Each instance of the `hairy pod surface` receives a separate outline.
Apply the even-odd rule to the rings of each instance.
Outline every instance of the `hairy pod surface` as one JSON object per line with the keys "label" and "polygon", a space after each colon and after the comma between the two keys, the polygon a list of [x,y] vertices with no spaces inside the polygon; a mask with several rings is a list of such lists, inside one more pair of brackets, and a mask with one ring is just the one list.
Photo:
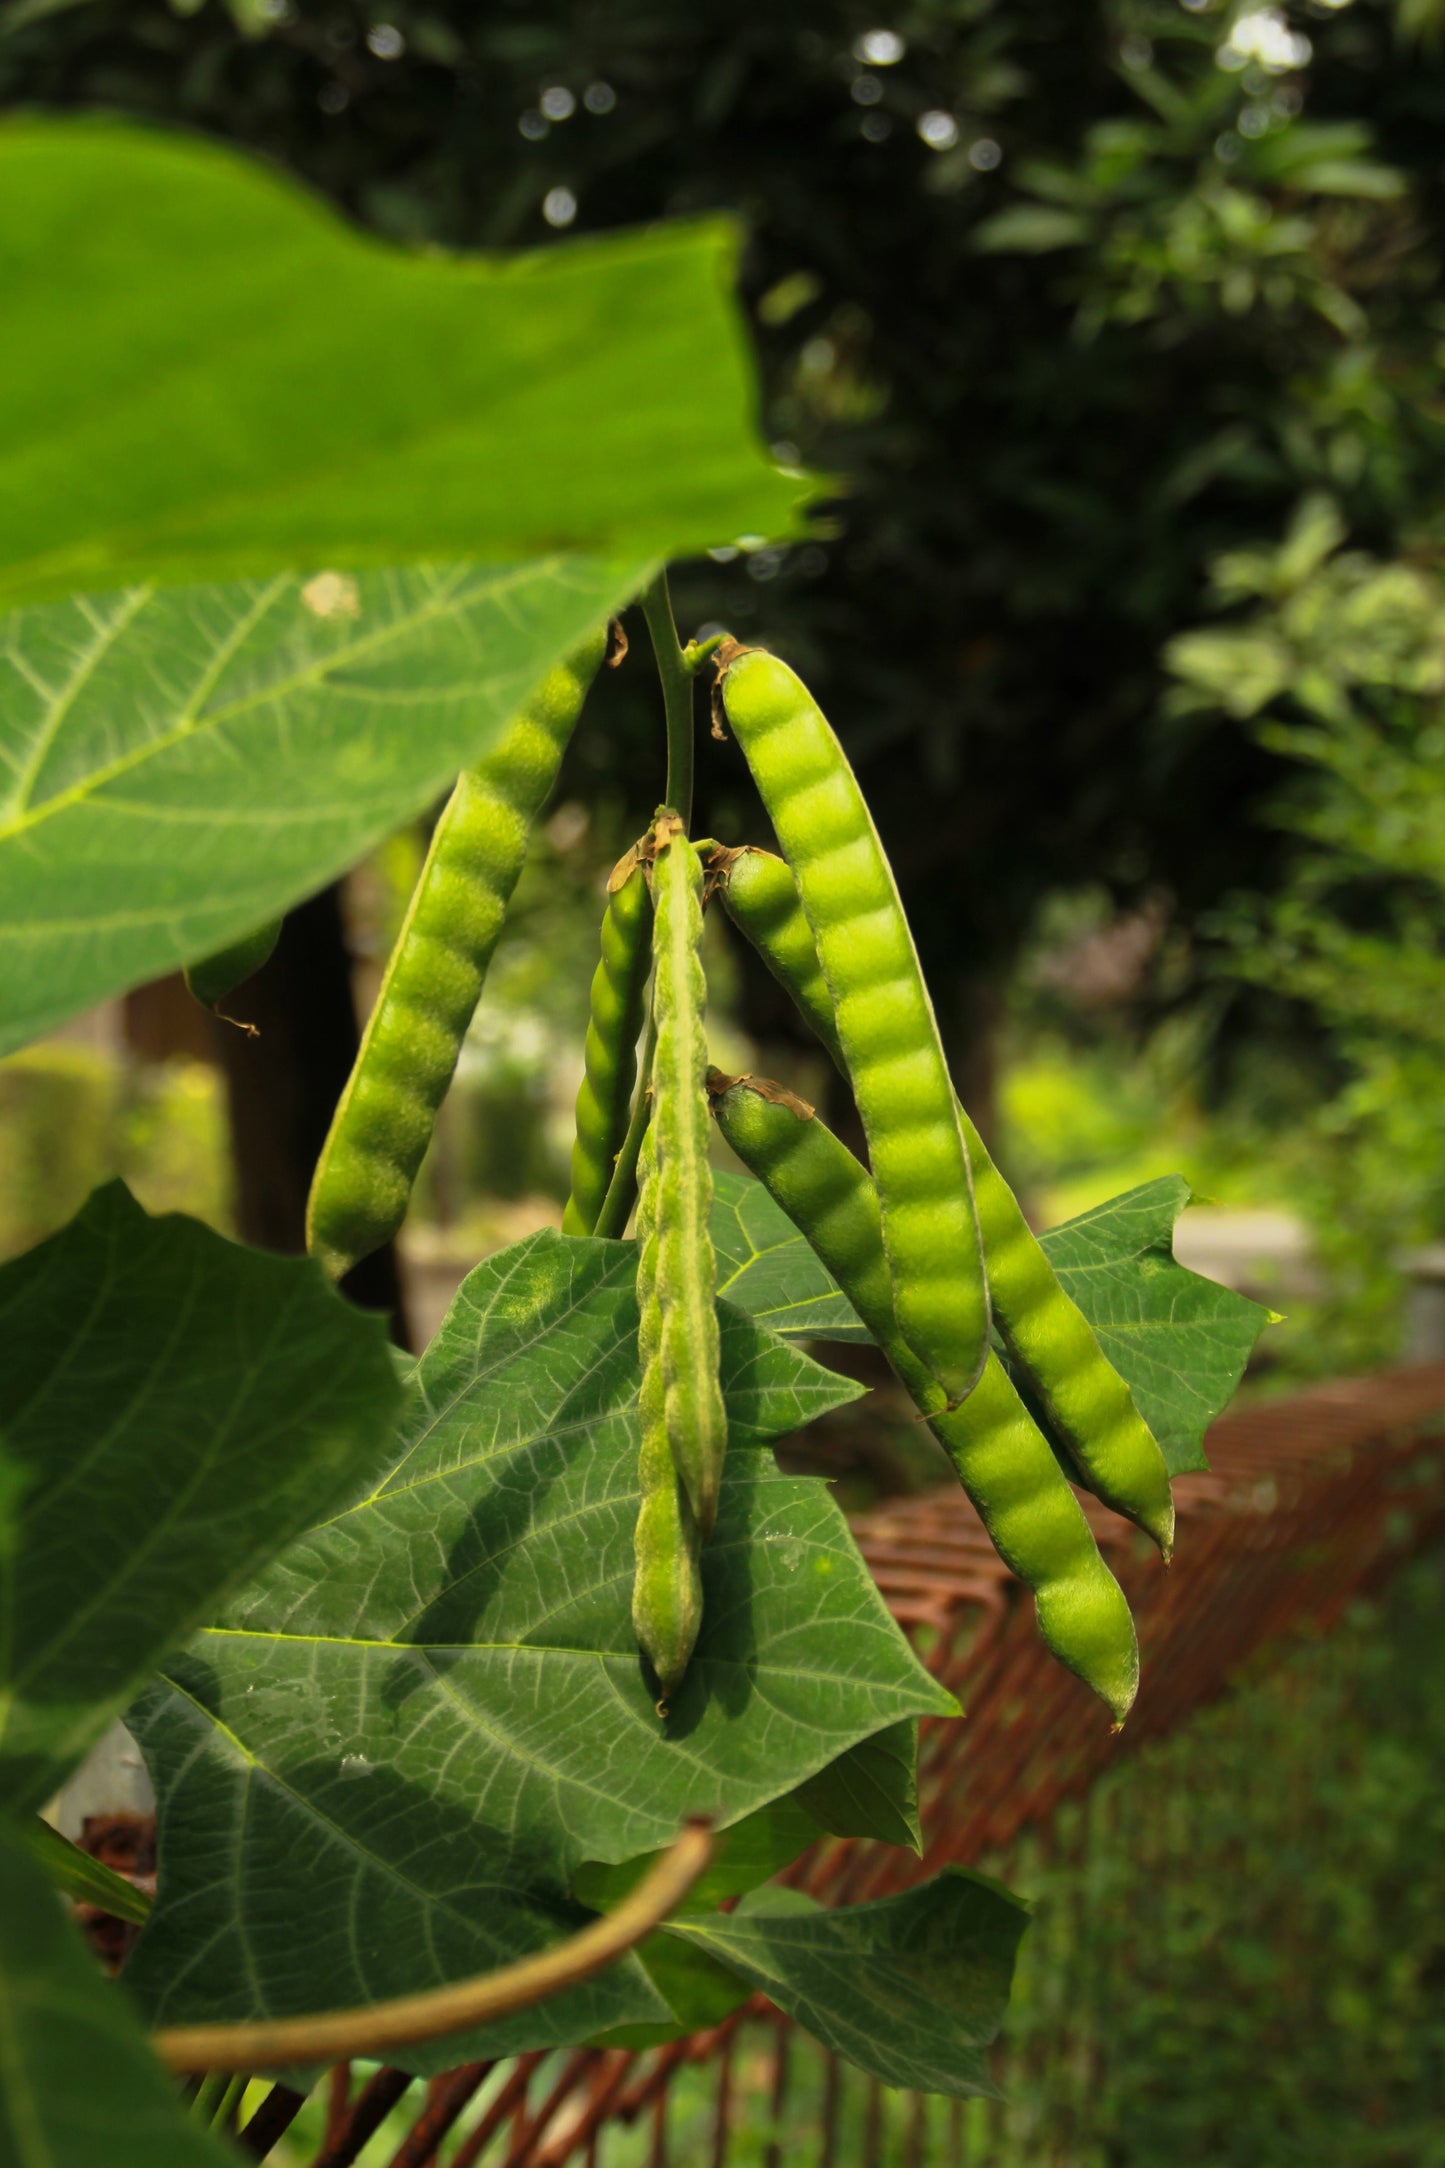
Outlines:
{"label": "hairy pod surface", "polygon": [[713,1189],[709,1158],[709,1112],[706,1088],[705,987],[700,953],[702,877],[701,863],[675,815],[663,812],[653,830],[655,1052],[652,1073],[652,1118],[649,1132],[656,1164],[656,1200],[649,1217],[658,1246],[657,1287],[662,1313],[662,1358],[668,1434],[704,1542],[715,1520],[727,1436],[716,1309],[716,1262],[709,1226]]}
{"label": "hairy pod surface", "polygon": [[633,1629],[659,1685],[658,1713],[662,1715],[686,1672],[702,1621],[701,1536],[676,1458],[668,1422],[663,1353],[663,1310],[658,1285],[659,1242],[656,1223],[659,1178],[653,1133],[649,1128],[639,1162],[640,1183],[637,1222],[640,1387],[639,1510],[634,1535]]}
{"label": "hairy pod surface", "polygon": [[313,1180],[308,1210],[308,1246],[335,1278],[392,1237],[405,1215],[414,1180],[457,1062],[526,852],[530,829],[549,794],[605,645],[601,629],[549,673],[482,762],[462,775],[441,815],[348,1081],[340,1099]]}
{"label": "hairy pod surface", "polygon": [[802,683],[781,660],[761,650],[728,650],[719,649],[721,698],[795,878],[831,1000],[837,1035],[867,1139],[878,1192],[898,1328],[953,1404],[961,1401],[978,1381],[988,1353],[989,1301],[968,1160],[938,1029],[894,878],[864,799],[836,735]]}
{"label": "hairy pod surface", "polygon": [[635,846],[613,870],[601,932],[601,957],[591,983],[589,1020],[584,1049],[584,1076],[577,1096],[570,1193],[561,1222],[565,1233],[588,1234],[594,1231],[630,1121],[637,1074],[637,1047],[644,1020],[647,980],[651,964],[652,906]]}
{"label": "hairy pod surface", "polygon": [[[1167,1465],[1126,1384],[1105,1355],[1091,1326],[1063,1287],[1002,1174],[961,1104],[959,1118],[970,1162],[977,1216],[983,1242],[993,1318],[1011,1354],[1026,1371],[1087,1483],[1101,1500],[1145,1529],[1168,1559],[1174,1535],[1174,1511]],[[846,1074],[827,987],[798,891],[788,867],[771,853],[717,848],[711,859],[725,907]]]}
{"label": "hairy pod surface", "polygon": [[724,1137],[812,1246],[889,1360],[943,1447],[1005,1564],[1033,1591],[1040,1631],[1053,1654],[1088,1683],[1121,1722],[1138,1688],[1138,1652],[1133,1623],[1124,1595],[1101,1557],[1087,1522],[1048,1445],[998,1360],[991,1354],[977,1388],[961,1406],[946,1408],[939,1388],[898,1332],[876,1189],[856,1157],[809,1109],[764,1079],[730,1079],[710,1073],[713,1107]]}

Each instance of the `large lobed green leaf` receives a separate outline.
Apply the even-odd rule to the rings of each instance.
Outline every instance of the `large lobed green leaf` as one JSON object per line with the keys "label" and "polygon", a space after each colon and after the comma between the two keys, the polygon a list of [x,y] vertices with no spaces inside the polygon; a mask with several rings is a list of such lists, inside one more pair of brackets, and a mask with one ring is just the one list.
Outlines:
{"label": "large lobed green leaf", "polygon": [[68,1228],[0,1270],[0,1434],[21,1486],[0,1558],[0,1802],[22,1810],[47,1798],[161,1658],[232,1589],[380,1463],[398,1399],[381,1320],[362,1316],[333,1293],[313,1263],[245,1250],[181,1216],[150,1219],[118,1182],[98,1191]]}
{"label": "large lobed green leaf", "polygon": [[717,1258],[719,1292],[785,1338],[814,1337],[828,1342],[869,1341],[870,1335],[809,1244],[757,1179],[720,1169],[714,1175],[714,1203],[709,1226]]}
{"label": "large lobed green leaf", "polygon": [[[1155,1179],[1045,1233],[1040,1240],[1061,1281],[1093,1327],[1104,1350],[1129,1386],[1160,1444],[1173,1475],[1207,1468],[1201,1442],[1208,1425],[1228,1404],[1270,1313],[1255,1302],[1180,1265],[1172,1253],[1173,1227],[1193,1195],[1182,1176]],[[721,1174],[711,1227],[730,1296],[783,1334],[841,1341],[868,1337],[824,1267],[759,1183],[735,1174]]]}
{"label": "large lobed green leaf", "polygon": [[141,589],[12,613],[0,621],[0,1046],[3,1053],[99,999],[221,947],[315,889],[440,794],[462,765],[478,758],[548,666],[635,590],[646,569],[573,558],[504,568],[467,566],[163,591]]}
{"label": "large lobed green leaf", "polygon": [[1093,1327],[1103,1349],[1127,1384],[1162,1449],[1172,1475],[1208,1469],[1201,1443],[1208,1425],[1231,1400],[1250,1354],[1271,1314],[1259,1304],[1180,1265],[1173,1256],[1173,1228],[1194,1193],[1183,1177],[1169,1175],[1139,1186],[1050,1231],[1040,1239],[1061,1281]]}
{"label": "large lobed green leaf", "polygon": [[799,1805],[833,1835],[875,1838],[922,1853],[917,1791],[918,1727],[914,1720],[906,1720],[879,1731],[800,1786],[794,1795]]}
{"label": "large lobed green leaf", "polygon": [[[705,1556],[706,1616],[694,1661],[665,1726],[657,1719],[629,1620],[638,1447],[634,1248],[542,1232],[477,1268],[414,1374],[397,1457],[379,1488],[295,1545],[178,1658],[130,1718],[156,1778],[161,1818],[161,1880],[156,1910],[126,1973],[134,1993],[166,2018],[261,2014],[364,2001],[457,1977],[538,1947],[580,1920],[571,1885],[583,1861],[621,1862],[670,1841],[686,1813],[707,1810],[729,1825],[779,1797],[885,1726],[955,1705],[919,1666],[889,1617],[824,1486],[778,1474],[767,1442],[857,1393],[726,1304],[721,1342],[731,1441],[718,1526]],[[420,2069],[670,2017],[634,1960],[538,2011],[413,2056]]]}
{"label": "large lobed green leaf", "polygon": [[794,1890],[762,1890],[745,1899],[733,1914],[678,1918],[663,1931],[740,1974],[839,2054],[889,2084],[956,2095],[993,2094],[984,2052],[997,2035],[1007,2004],[1016,1952],[1029,1918],[1027,1905],[984,1877],[953,1868],[895,1897],[828,1911]]}
{"label": "large lobed green leaf", "polygon": [[730,1914],[692,1902],[643,1944],[639,1955],[676,2015],[673,2026],[622,2027],[604,2036],[601,2044],[642,2048],[718,2022],[760,1989],[834,2051],[889,2085],[964,2095],[993,2093],[985,2059],[1006,2011],[1017,1948],[1028,1923],[1028,1906],[982,1876],[952,1869],[912,1889],[857,1906],[824,1909],[808,1896],[786,1888],[760,1888],[741,1871],[726,1879],[746,1892]]}
{"label": "large lobed green leaf", "polygon": [[104,119],[24,117],[0,130],[0,605],[147,579],[175,580],[466,558],[682,556],[747,533],[789,528],[800,487],[769,461],[755,433],[751,369],[730,289],[736,243],[725,224],[671,225],[501,261],[404,252],[346,226],[323,202],[271,170],[215,143]]}
{"label": "large lobed green leaf", "polygon": [[175,2086],[153,2057],[121,1992],[101,1974],[18,1835],[0,1817],[0,2163],[5,2168],[96,2168],[234,2168],[234,2155],[184,2116]]}

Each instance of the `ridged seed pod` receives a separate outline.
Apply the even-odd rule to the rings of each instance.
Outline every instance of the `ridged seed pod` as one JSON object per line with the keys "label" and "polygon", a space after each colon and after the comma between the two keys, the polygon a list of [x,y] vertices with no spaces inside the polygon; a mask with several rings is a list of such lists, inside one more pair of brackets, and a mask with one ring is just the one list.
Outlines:
{"label": "ridged seed pod", "polygon": [[1054,1655],[1089,1684],[1121,1723],[1138,1689],[1138,1650],[1129,1608],[1048,1445],[996,1357],[990,1356],[978,1387],[960,1407],[946,1409],[939,1388],[898,1332],[876,1189],[862,1165],[807,1106],[765,1079],[724,1077],[711,1072],[714,1112],[729,1144],[812,1246],[900,1377],[949,1456],[1003,1561],[1034,1593],[1040,1632]]}
{"label": "ridged seed pod", "polygon": [[560,762],[605,649],[606,632],[600,627],[566,662],[552,669],[482,762],[462,774],[439,820],[346,1088],[341,1096],[314,1175],[308,1209],[308,1246],[334,1278],[389,1240],[400,1225],[490,963],[524,859],[531,827],[554,787]]}
{"label": "ridged seed pod", "polygon": [[625,854],[611,875],[601,934],[601,957],[591,984],[589,1021],[584,1050],[584,1077],[577,1096],[570,1193],[563,1215],[563,1232],[590,1235],[596,1224],[629,1123],[637,1072],[637,1046],[643,1022],[651,957],[652,905],[635,846]]}
{"label": "ridged seed pod", "polygon": [[665,1714],[689,1661],[702,1616],[701,1551],[715,1520],[727,1439],[716,1309],[716,1264],[709,1226],[712,1192],[703,1015],[705,991],[700,955],[702,870],[677,816],[664,808],[657,817],[647,847],[654,904],[654,1050],[650,1123],[643,1146],[637,1228],[641,1395],[640,1506],[635,1542],[634,1629],[659,1683],[658,1713]]}
{"label": "ridged seed pod", "polygon": [[967,1156],[936,1022],[893,876],[867,806],[837,737],[800,680],[775,656],[725,642],[717,652],[723,708],[748,762],[798,888],[831,1000],[837,1034],[868,1143],[879,1198],[898,1329],[954,1405],[964,1399],[981,1374],[988,1353],[989,1302]]}
{"label": "ridged seed pod", "polygon": [[[983,1240],[993,1318],[1011,1354],[1028,1375],[1087,1484],[1101,1500],[1143,1528],[1169,1559],[1175,1521],[1168,1467],[1126,1384],[1104,1353],[1090,1324],[1065,1290],[968,1114],[959,1106],[959,1117],[971,1165],[975,1205]],[[729,914],[791,996],[845,1075],[847,1070],[827,986],[793,875],[773,853],[717,848],[708,861]]]}
{"label": "ridged seed pod", "polygon": [[701,1626],[703,1601],[700,1559],[702,1540],[675,1454],[667,1418],[667,1394],[662,1351],[663,1319],[657,1284],[659,1245],[653,1217],[657,1202],[658,1172],[650,1130],[639,1160],[640,1185],[637,1218],[640,1390],[639,1509],[634,1538],[633,1629],[659,1683],[658,1714],[663,1716],[686,1671]]}

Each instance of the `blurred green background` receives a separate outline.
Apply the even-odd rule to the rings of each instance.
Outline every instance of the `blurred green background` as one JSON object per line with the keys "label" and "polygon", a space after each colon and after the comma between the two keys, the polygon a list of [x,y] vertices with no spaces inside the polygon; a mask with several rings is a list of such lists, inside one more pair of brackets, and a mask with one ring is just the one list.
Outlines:
{"label": "blurred green background", "polygon": [[[1435,1687],[1445,1615],[1445,1552],[1415,1560],[1383,1599],[1357,1604],[1328,1640],[1268,1651],[1231,1699],[1107,1775],[1085,1802],[1061,1809],[1050,1833],[989,1864],[1035,1906],[994,2071],[1001,2098],[960,2103],[891,2091],[838,2064],[839,2168],[1337,2168],[1434,2168],[1445,2159],[1445,1933],[1444,1703]],[[807,2035],[790,2034],[779,2102],[775,2033],[757,2025],[742,2030],[733,2049],[731,2168],[767,2168],[803,2145],[810,2160],[825,2116],[826,2059]],[[716,2064],[681,2069],[668,2097],[668,2159],[710,2159],[716,2116]],[[650,2117],[604,2137],[606,2168],[641,2168],[656,2158]],[[276,2159],[299,2168],[313,2156],[326,2122],[324,2093],[310,2100]],[[361,2154],[362,2168],[388,2163],[417,2115],[417,2098],[405,2096]],[[504,2063],[482,2087],[440,2157],[459,2151],[508,2074]]]}
{"label": "blurred green background", "polygon": [[[1407,1255],[1445,1234],[1440,1002],[1442,583],[1445,15],[1433,0],[1187,0],[917,0],[898,8],[500,1],[484,10],[432,0],[13,0],[0,10],[0,107],[99,105],[226,136],[302,175],[360,221],[405,242],[508,247],[721,206],[742,222],[741,290],[757,343],[764,425],[777,453],[837,479],[814,540],[787,550],[743,538],[677,575],[679,617],[769,639],[802,668],[843,731],[897,863],[964,1098],[1042,1221],[1175,1166],[1242,1224],[1184,1242],[1289,1313],[1263,1354],[1260,1388],[1393,1359],[1407,1345]],[[661,763],[657,709],[640,656],[603,694],[574,755],[417,1201],[412,1256],[471,1256],[563,1191],[567,1116],[602,873],[656,801]],[[228,1180],[214,1081],[183,1063],[215,1052],[156,1009],[6,1072],[0,1238],[11,1249],[63,1215],[96,1171],[124,1170],[149,1202],[185,1202],[225,1221]],[[833,1089],[767,983],[720,944],[713,1005],[721,1044],[832,1098]],[[404,837],[353,882],[345,917],[362,1001],[423,839]],[[230,1179],[231,1211],[251,1239],[292,1242],[314,1114],[293,1139],[287,1209],[258,1217],[255,1138]],[[709,745],[700,769],[701,823],[727,840],[765,839],[735,755]],[[303,1087],[257,1071],[250,1106]],[[224,1050],[233,1111],[247,1081],[235,1046]],[[271,1064],[294,1060],[273,1023]]]}
{"label": "blurred green background", "polygon": [[[899,871],[962,1094],[1040,1225],[1176,1168],[1213,1207],[1185,1218],[1182,1251],[1286,1311],[1244,1388],[1260,1394],[1390,1362],[1422,1342],[1410,1257],[1445,1239],[1445,399],[1445,10],[1437,0],[913,0],[895,7],[628,0],[12,0],[0,9],[0,105],[102,106],[223,135],[305,177],[359,222],[403,242],[501,248],[721,207],[738,215],[765,430],[778,457],[836,478],[813,540],[787,550],[741,536],[674,578],[683,632],[725,624],[794,660],[843,732]],[[1445,1967],[1440,1938],[1440,1563],[1417,1568],[1387,1603],[1117,1775],[1010,1878],[1042,1899],[1005,2053],[1006,2110],[848,2106],[879,2117],[879,2158],[1138,2168],[1445,2161]],[[0,1252],[13,1254],[67,1219],[96,1180],[122,1172],[144,1202],[293,1246],[316,1129],[287,1110],[322,1091],[295,1019],[324,977],[363,1015],[425,845],[418,828],[356,870],[333,918],[236,999],[259,1043],[152,988],[0,1067]],[[661,714],[640,640],[629,667],[603,685],[531,860],[402,1242],[403,1299],[417,1340],[474,1258],[560,1210],[604,879],[661,790]],[[719,922],[708,948],[714,1058],[773,1073],[847,1120],[821,1058]],[[851,1503],[921,1479],[910,1427],[882,1402],[824,1440]],[[728,841],[768,840],[733,747],[701,751],[700,827]],[[773,2139],[759,2110],[745,2130],[761,2164]]]}

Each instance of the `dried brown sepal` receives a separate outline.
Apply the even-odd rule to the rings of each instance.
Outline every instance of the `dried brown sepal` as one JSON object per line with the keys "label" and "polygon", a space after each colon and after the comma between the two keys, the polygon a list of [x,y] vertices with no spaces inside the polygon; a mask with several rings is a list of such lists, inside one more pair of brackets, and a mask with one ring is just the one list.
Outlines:
{"label": "dried brown sepal", "polygon": [[632,844],[613,868],[607,882],[607,894],[612,895],[618,893],[627,883],[640,864],[639,848],[637,844]]}
{"label": "dried brown sepal", "polygon": [[705,1082],[710,1098],[717,1098],[735,1087],[744,1087],[768,1103],[786,1107],[801,1122],[815,1119],[815,1107],[775,1080],[747,1073],[730,1076],[715,1068],[709,1068]]}
{"label": "dried brown sepal", "polygon": [[725,887],[733,865],[751,846],[730,847],[711,841],[698,846],[703,862],[705,876],[703,902],[705,910],[719,889]]}

